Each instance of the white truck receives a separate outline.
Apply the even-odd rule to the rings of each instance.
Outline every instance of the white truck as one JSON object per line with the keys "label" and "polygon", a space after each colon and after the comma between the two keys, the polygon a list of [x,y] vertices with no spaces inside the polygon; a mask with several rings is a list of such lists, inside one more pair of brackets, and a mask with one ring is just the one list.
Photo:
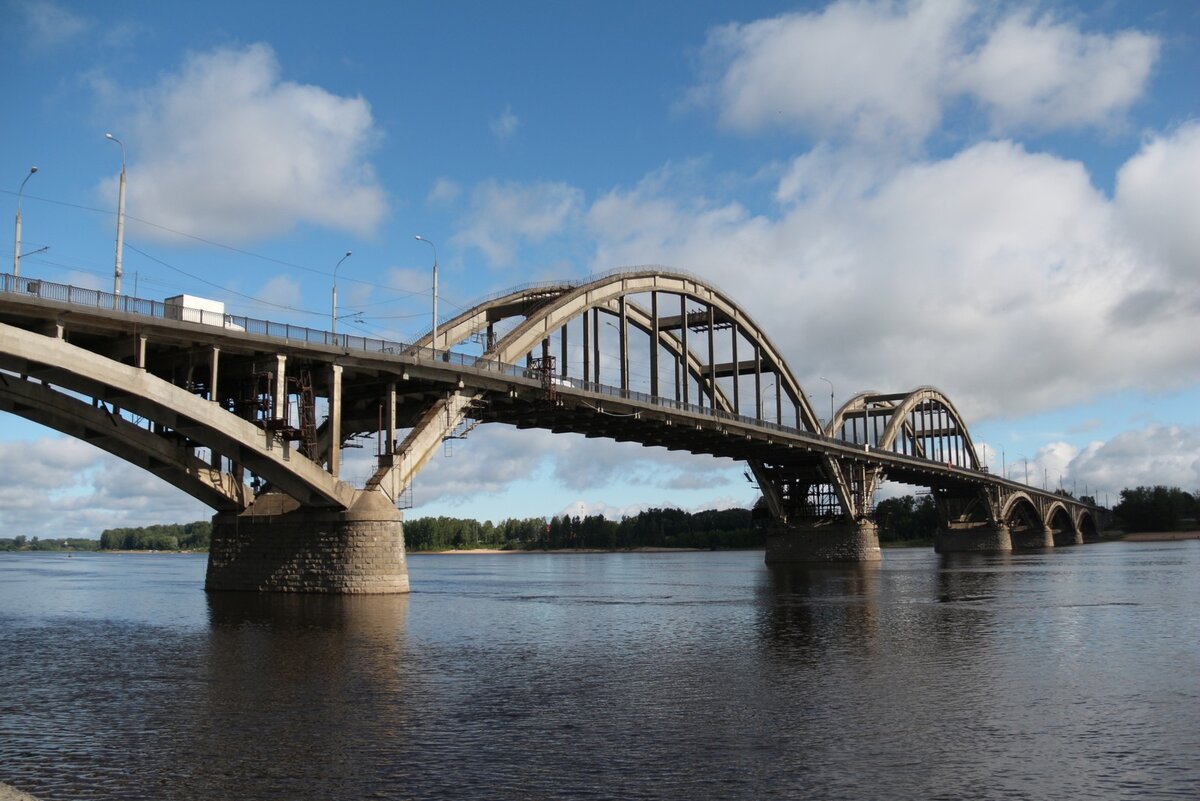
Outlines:
{"label": "white truck", "polygon": [[182,294],[164,299],[165,313],[165,318],[197,323],[219,326],[237,330],[244,330],[241,326],[234,324],[229,315],[225,315],[225,307],[223,302],[196,296]]}

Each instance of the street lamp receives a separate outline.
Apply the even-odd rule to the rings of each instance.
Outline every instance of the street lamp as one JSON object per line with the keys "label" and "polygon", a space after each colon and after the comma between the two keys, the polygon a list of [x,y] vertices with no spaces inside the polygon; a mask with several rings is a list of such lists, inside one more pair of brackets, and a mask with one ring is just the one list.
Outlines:
{"label": "street lamp", "polygon": [[336,335],[337,313],[337,300],[336,277],[337,271],[343,262],[352,255],[352,251],[347,251],[343,257],[336,263],[333,273],[332,293],[331,316],[331,333]]}
{"label": "street lamp", "polygon": [[419,235],[415,235],[415,239],[430,245],[433,250],[434,257],[432,274],[433,278],[432,303],[432,330],[431,349],[432,355],[436,357],[438,315],[437,311],[438,291],[437,253],[435,244],[431,241]]}
{"label": "street lamp", "polygon": [[830,388],[830,416],[829,420],[831,425],[834,418],[834,387],[831,381],[827,378],[823,377],[818,377],[823,381],[829,384]]}
{"label": "street lamp", "polygon": [[119,189],[114,278],[114,296],[119,296],[121,288],[123,235],[124,215],[126,183],[126,155],[123,143],[111,133],[106,133],[105,137],[119,145],[121,149],[122,167],[119,180]]}
{"label": "street lamp", "polygon": [[[769,391],[776,386],[776,382],[773,381],[762,390],[762,394],[759,401],[760,406],[762,405],[762,401],[766,398]],[[774,403],[772,405],[776,413],[777,418],[778,416],[778,403]]]}
{"label": "street lamp", "polygon": [[21,200],[24,187],[29,178],[39,170],[36,166],[32,166],[22,182],[17,195],[17,204],[15,222],[15,235],[13,261],[13,273],[14,279],[19,277],[19,269],[21,234]]}

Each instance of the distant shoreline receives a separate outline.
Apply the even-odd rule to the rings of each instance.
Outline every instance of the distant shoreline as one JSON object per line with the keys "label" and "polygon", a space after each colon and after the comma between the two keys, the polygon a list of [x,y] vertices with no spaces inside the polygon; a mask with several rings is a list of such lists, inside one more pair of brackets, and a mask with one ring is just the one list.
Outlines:
{"label": "distant shoreline", "polygon": [[1190,530],[1188,531],[1150,532],[1141,532],[1129,534],[1123,537],[1123,541],[1132,542],[1147,542],[1170,541],[1200,539],[1200,530]]}
{"label": "distant shoreline", "polygon": [[[665,553],[704,552],[712,549],[696,548],[678,548],[647,546],[628,548],[582,548],[574,549],[570,548],[554,549],[495,549],[489,548],[467,549],[419,550],[408,550],[409,555],[453,555],[463,554],[467,555],[518,554],[586,554],[609,553]],[[736,549],[740,550],[762,550],[760,549]]]}

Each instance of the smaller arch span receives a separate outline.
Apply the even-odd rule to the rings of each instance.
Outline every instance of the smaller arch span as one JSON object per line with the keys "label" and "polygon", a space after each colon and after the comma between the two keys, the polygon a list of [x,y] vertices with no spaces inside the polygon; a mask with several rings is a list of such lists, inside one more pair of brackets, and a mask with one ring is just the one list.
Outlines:
{"label": "smaller arch span", "polygon": [[875,391],[860,392],[844,403],[825,428],[825,435],[856,443],[980,471],[982,466],[964,419],[944,392],[933,386],[921,386],[907,392],[883,394]]}

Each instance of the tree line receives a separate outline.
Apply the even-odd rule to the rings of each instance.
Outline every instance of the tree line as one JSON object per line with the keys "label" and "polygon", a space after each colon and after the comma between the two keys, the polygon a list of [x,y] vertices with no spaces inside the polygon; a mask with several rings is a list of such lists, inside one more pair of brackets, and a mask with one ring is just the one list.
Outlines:
{"label": "tree line", "polygon": [[747,509],[710,510],[692,513],[677,509],[655,508],[613,522],[600,515],[576,516],[554,516],[548,520],[541,518],[507,519],[499,523],[441,516],[415,519],[404,523],[406,547],[413,551],[489,548],[508,550],[567,549],[621,549],[642,547],[711,548],[743,548],[762,547],[765,543],[766,530],[754,524],[752,511]]}
{"label": "tree line", "polygon": [[[754,509],[707,510],[693,513],[671,508],[653,508],[615,522],[600,515],[509,518],[498,523],[440,516],[413,519],[404,523],[406,546],[411,551],[470,549],[620,549],[650,547],[715,549],[764,547],[770,518],[761,497]],[[26,537],[0,538],[0,551],[119,550],[208,550],[212,526],[208,520],[189,523],[108,529],[102,532],[99,539]],[[1200,493],[1189,493],[1179,488],[1159,485],[1123,489],[1114,511],[1116,527],[1127,532],[1168,531],[1200,525]],[[932,495],[906,496],[879,501],[873,514],[881,543],[930,540],[940,521]]]}
{"label": "tree line", "polygon": [[99,544],[100,550],[147,550],[158,551],[191,550],[203,551],[209,548],[212,526],[210,521],[196,521],[191,523],[181,524],[159,524],[143,527],[106,529],[101,534]]}
{"label": "tree line", "polygon": [[1189,493],[1178,487],[1167,487],[1162,484],[1151,487],[1143,486],[1121,490],[1119,503],[1113,510],[1117,526],[1126,532],[1172,531],[1184,526],[1197,527],[1197,521],[1200,516],[1200,493]]}
{"label": "tree line", "polygon": [[0,538],[0,551],[96,551],[100,545],[95,539],[77,538],[62,538],[40,539],[36,536],[30,537],[21,535],[11,538]]}

